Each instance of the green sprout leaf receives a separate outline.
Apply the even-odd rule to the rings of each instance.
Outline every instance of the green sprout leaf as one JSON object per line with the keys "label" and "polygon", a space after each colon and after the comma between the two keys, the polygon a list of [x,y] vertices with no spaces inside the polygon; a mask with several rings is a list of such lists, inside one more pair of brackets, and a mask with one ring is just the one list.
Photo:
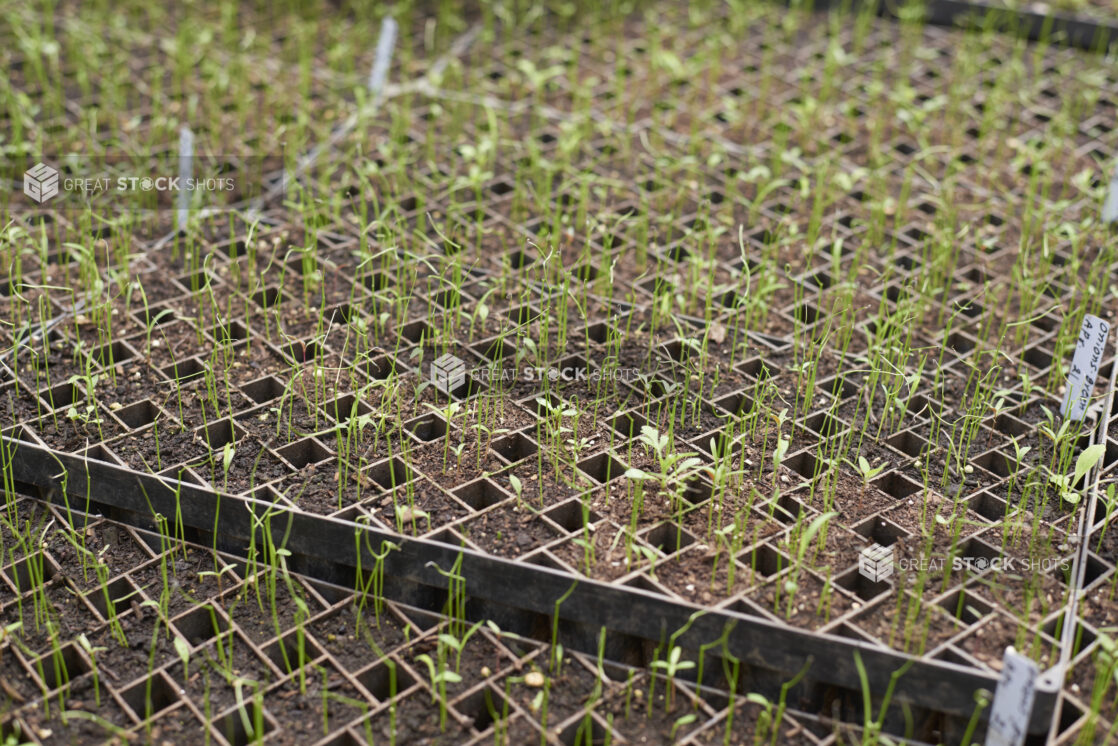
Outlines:
{"label": "green sprout leaf", "polygon": [[1081,453],[1077,459],[1073,477],[1070,483],[1074,484],[1096,465],[1105,453],[1105,444],[1096,444],[1090,446]]}

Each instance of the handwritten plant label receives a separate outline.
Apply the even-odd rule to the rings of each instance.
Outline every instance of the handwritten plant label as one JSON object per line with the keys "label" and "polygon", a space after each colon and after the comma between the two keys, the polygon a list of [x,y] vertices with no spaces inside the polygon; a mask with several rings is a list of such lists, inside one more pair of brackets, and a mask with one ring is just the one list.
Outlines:
{"label": "handwritten plant label", "polygon": [[1035,696],[1035,685],[1039,670],[1032,660],[1016,652],[1010,645],[1004,654],[1002,673],[994,696],[985,745],[990,746],[1023,746]]}
{"label": "handwritten plant label", "polygon": [[1111,325],[1096,316],[1088,314],[1083,321],[1067,382],[1066,392],[1060,411],[1062,416],[1070,420],[1083,420],[1095,385],[1098,368],[1104,353]]}

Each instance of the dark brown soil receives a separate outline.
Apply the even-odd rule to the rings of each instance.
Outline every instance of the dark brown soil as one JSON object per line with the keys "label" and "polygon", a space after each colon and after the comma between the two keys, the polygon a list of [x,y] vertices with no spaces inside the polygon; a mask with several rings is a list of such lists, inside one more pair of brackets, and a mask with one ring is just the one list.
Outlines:
{"label": "dark brown soil", "polygon": [[372,708],[364,696],[338,673],[325,668],[312,667],[307,676],[305,693],[301,691],[297,678],[285,682],[268,694],[269,710],[279,720],[279,726],[269,739],[273,743],[297,745],[312,743],[366,714]]}
{"label": "dark brown soil", "polygon": [[510,558],[522,555],[559,538],[560,534],[526,511],[520,515],[498,511],[490,511],[457,526],[464,537],[488,553]]}
{"label": "dark brown soil", "polygon": [[329,653],[349,671],[354,673],[379,660],[405,641],[408,630],[414,638],[415,632],[403,624],[390,612],[383,611],[378,615],[374,613],[371,605],[365,612],[364,621],[358,630],[354,614],[344,608],[332,615],[322,617],[310,623],[308,628],[321,648]]}

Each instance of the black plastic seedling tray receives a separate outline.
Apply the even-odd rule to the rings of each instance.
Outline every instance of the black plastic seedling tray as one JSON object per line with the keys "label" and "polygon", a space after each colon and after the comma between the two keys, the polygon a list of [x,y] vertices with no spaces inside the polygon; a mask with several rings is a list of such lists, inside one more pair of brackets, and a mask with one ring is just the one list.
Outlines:
{"label": "black plastic seedling tray", "polygon": [[[269,740],[284,710],[297,709],[308,719],[286,726],[298,731],[279,740],[291,744],[366,743],[392,719],[391,709],[411,711],[430,698],[418,656],[432,648],[441,632],[452,630],[454,621],[437,604],[420,607],[381,599],[369,635],[379,642],[376,651],[355,652],[345,639],[357,623],[357,598],[353,589],[291,575],[307,603],[310,618],[304,626],[304,650],[317,672],[326,672],[329,690],[363,697],[365,711],[330,708],[328,735],[309,713],[323,704],[317,691],[294,701],[300,676],[290,664],[296,630],[258,643],[259,631],[252,626],[252,604],[237,603],[253,576],[241,557],[218,552],[213,561],[222,568],[228,583],[193,591],[197,605],[167,620],[173,633],[191,641],[195,663],[185,670],[175,654],[152,657],[141,675],[126,674],[109,683],[101,679],[102,714],[143,720],[148,706],[144,694],[150,687],[153,718],[133,731],[137,735],[178,733],[203,727],[197,711],[205,713],[209,698],[199,680],[199,670],[213,671],[206,659],[222,629],[246,649],[238,660],[250,666],[267,660],[276,665],[256,670],[261,677],[255,684],[267,690],[263,720]],[[593,728],[603,739],[612,730],[617,741],[648,730],[649,712],[624,706],[625,694],[652,684],[658,690],[657,707],[666,706],[664,675],[606,660],[598,651],[586,655],[564,646],[562,668],[555,667],[559,651],[550,650],[551,634],[523,634],[485,624],[469,646],[475,662],[490,664],[462,683],[449,699],[454,743],[567,743],[598,712],[605,720]],[[157,558],[119,574],[111,584],[114,594],[136,594],[154,565],[167,561],[165,536],[69,508],[44,504],[16,491],[8,508],[27,520],[51,516],[59,525],[108,538],[117,546],[148,547]],[[688,746],[719,742],[740,718],[756,717],[762,708],[708,682],[701,686],[676,678],[677,708],[671,715],[659,715],[658,723],[669,722],[682,710],[691,722],[677,734],[677,743]],[[789,706],[779,725],[782,742],[804,746],[835,746],[837,724]],[[66,735],[100,741],[94,727],[86,732],[78,725],[46,720],[41,702],[30,701],[5,723],[5,734],[45,733],[44,725],[58,724],[75,729]],[[212,742],[223,745],[244,742],[243,722],[234,709],[207,719]],[[550,672],[553,687],[564,690],[558,709],[545,715],[532,704],[540,690],[524,680],[526,671]],[[66,649],[70,694],[89,691],[93,654]],[[49,669],[32,673],[26,683],[48,692],[55,681]],[[211,549],[182,541],[169,552],[205,557]],[[395,742],[405,744],[426,736],[404,728]],[[842,737],[857,740],[859,727],[842,724]],[[611,694],[598,703],[593,692],[598,685]],[[396,696],[392,696],[390,669],[395,670]],[[596,702],[585,709],[578,706],[588,700]]]}
{"label": "black plastic seedling tray", "polygon": [[[1118,24],[1112,19],[1107,20],[1063,13],[1044,13],[1031,9],[1001,7],[976,0],[927,0],[924,6],[923,21],[935,25],[954,27],[975,27],[1012,33],[1031,40],[1051,40],[1061,44],[1088,50],[1105,50],[1118,40]],[[901,18],[904,3],[887,0],[819,0],[812,6],[819,10],[848,8],[855,9],[869,7],[874,8],[880,17]]]}
{"label": "black plastic seedling tray", "polygon": [[[676,642],[686,650],[698,650],[726,637],[726,650],[745,664],[747,681],[775,687],[809,665],[806,681],[813,682],[818,697],[860,696],[861,686],[854,653],[862,657],[869,688],[875,697],[886,691],[895,672],[905,670],[895,683],[895,701],[906,706],[905,716],[946,736],[965,726],[975,709],[975,692],[996,689],[996,676],[947,662],[915,658],[844,637],[806,632],[734,611],[703,609],[637,589],[582,579],[545,567],[505,560],[438,542],[390,534],[349,521],[311,515],[250,498],[225,495],[190,484],[134,471],[92,459],[53,451],[12,438],[3,437],[4,469],[10,468],[19,492],[33,492],[61,507],[97,514],[147,530],[155,525],[155,516],[180,516],[177,534],[205,546],[214,544],[213,529],[217,525],[216,549],[234,554],[244,554],[255,524],[268,514],[273,536],[282,536],[292,570],[329,583],[351,586],[359,560],[368,568],[389,541],[399,547],[385,559],[383,595],[390,600],[436,609],[445,599],[447,580],[437,569],[449,570],[457,564],[474,614],[514,631],[547,628],[556,609],[562,626],[562,643],[572,649],[595,654],[601,628],[607,629],[606,657],[633,665],[647,664],[650,651],[687,626]],[[1048,732],[1059,688],[1041,680],[1028,731],[1036,737]],[[899,716],[886,718],[886,729],[901,730],[904,722]]]}
{"label": "black plastic seedling tray", "polygon": [[[563,271],[591,309],[558,354],[558,364],[594,372],[609,355],[612,327],[648,325],[648,338],[639,335],[636,353],[647,351],[647,381],[631,383],[630,398],[611,392],[588,425],[597,434],[569,458],[571,481],[552,481],[539,480],[539,507],[523,505],[513,475],[527,483],[547,470],[532,468],[566,449],[546,440],[547,415],[540,394],[553,403],[587,398],[578,386],[547,388],[542,392],[521,382],[504,391],[489,381],[487,395],[508,404],[509,419],[490,422],[505,434],[485,442],[478,437],[476,471],[467,452],[465,468],[447,469],[446,447],[460,438],[468,422],[424,410],[419,395],[397,419],[403,426],[389,434],[407,449],[379,452],[357,471],[379,487],[340,493],[334,467],[344,461],[341,443],[334,444],[331,424],[345,425],[345,413],[385,412],[363,386],[371,380],[422,386],[433,354],[432,336],[451,343],[450,351],[480,366],[504,363],[524,340],[543,341],[534,318],[571,317],[554,278],[538,270],[555,226],[512,199],[524,171],[518,151],[502,151],[487,182],[478,186],[460,226],[461,195],[445,200],[446,175],[414,167],[427,181],[383,190],[381,196],[400,213],[398,256],[436,254],[439,261],[468,256],[461,281],[450,292],[429,276],[409,279],[406,288],[411,304],[395,323],[376,332],[368,357],[352,367],[353,379],[332,389],[306,409],[308,425],[291,426],[291,413],[310,400],[304,395],[286,400],[288,373],[300,375],[336,354],[346,369],[353,347],[339,337],[320,334],[295,312],[308,302],[289,278],[317,275],[323,296],[318,315],[339,329],[360,320],[370,330],[386,305],[381,291],[405,285],[387,261],[373,271],[354,266],[359,242],[344,219],[325,218],[309,241],[316,247],[306,260],[291,261],[288,244],[302,240],[304,226],[282,211],[272,212],[247,233],[243,224],[204,235],[205,269],[185,271],[154,250],[144,255],[142,272],[154,281],[150,309],[122,308],[116,319],[117,339],[106,348],[88,325],[59,323],[49,332],[56,351],[43,350],[53,368],[47,386],[17,353],[10,369],[0,364],[0,386],[12,415],[4,430],[4,466],[10,467],[14,491],[49,499],[54,517],[67,508],[99,514],[142,531],[154,529],[156,518],[179,520],[174,533],[194,545],[245,558],[253,540],[260,547],[259,522],[266,516],[273,536],[279,536],[290,555],[286,565],[305,576],[349,590],[389,542],[398,548],[386,554],[383,597],[409,606],[439,612],[451,591],[444,573],[456,566],[465,579],[466,615],[544,641],[551,640],[553,618],[563,647],[593,655],[599,654],[599,632],[606,630],[604,655],[611,660],[644,669],[662,659],[664,645],[678,643],[691,661],[698,653],[717,658],[721,648],[745,663],[740,688],[776,699],[783,683],[807,671],[790,696],[800,708],[837,726],[863,722],[862,691],[869,689],[874,711],[897,675],[893,700],[884,717],[884,731],[925,741],[957,743],[976,709],[976,691],[995,689],[1001,649],[1023,635],[1033,638],[1031,654],[1048,673],[1042,677],[1029,726],[1030,744],[1045,743],[1054,719],[1071,734],[1084,707],[1092,653],[1112,607],[1109,601],[1094,609],[1064,603],[1069,596],[1096,597],[1114,572],[1114,553],[1100,542],[1085,551],[1049,546],[1053,559],[1081,558],[1074,579],[1056,571],[1033,579],[1050,604],[1030,609],[1027,601],[987,592],[1001,580],[995,573],[951,575],[914,598],[919,618],[912,627],[942,621],[942,626],[917,641],[894,638],[906,593],[904,583],[870,582],[858,571],[858,550],[866,544],[879,544],[912,560],[926,537],[939,542],[946,532],[926,524],[910,507],[925,490],[923,505],[955,503],[959,539],[936,547],[940,560],[948,551],[988,559],[998,554],[998,530],[1016,503],[1007,479],[1040,468],[1014,455],[1022,442],[1037,445],[1040,410],[1057,406],[1060,364],[1067,352],[1058,311],[1014,326],[1026,333],[1011,344],[998,342],[999,359],[1032,377],[1033,385],[1009,382],[1005,402],[994,402],[992,416],[983,418],[974,449],[966,454],[967,468],[929,486],[925,465],[942,458],[943,437],[936,425],[956,416],[972,369],[984,369],[982,358],[995,343],[985,316],[993,306],[1012,305],[991,289],[1007,278],[1001,271],[1015,260],[1018,204],[1002,195],[983,206],[981,214],[965,212],[959,219],[980,227],[989,242],[958,241],[963,252],[942,281],[952,288],[946,295],[928,290],[929,305],[953,320],[948,330],[921,319],[909,340],[888,332],[904,315],[906,300],[925,278],[939,195],[921,186],[884,236],[875,236],[869,253],[856,252],[874,197],[862,187],[847,187],[823,217],[824,232],[839,240],[823,254],[804,254],[797,243],[779,257],[784,270],[772,272],[784,288],[770,297],[771,314],[757,328],[746,324],[747,349],[735,350],[724,376],[695,393],[690,342],[715,339],[736,326],[748,288],[741,283],[742,272],[759,258],[775,262],[783,224],[799,209],[794,189],[782,188],[748,211],[740,241],[712,241],[711,267],[728,284],[710,288],[709,309],[681,304],[670,325],[649,310],[682,288],[699,243],[689,236],[722,217],[742,218],[720,213],[743,197],[738,168],[776,145],[760,137],[757,151],[738,144],[750,140],[730,105],[701,121],[691,115],[707,105],[664,116],[642,104],[656,97],[642,94],[635,103],[640,120],[632,130],[602,128],[576,162],[597,173],[617,172],[630,188],[603,196],[602,205],[621,220],[608,237],[589,237],[587,257],[563,256]],[[708,466],[740,443],[742,462],[753,444],[736,429],[773,380],[777,388],[798,381],[802,353],[813,345],[826,348],[824,328],[836,312],[837,289],[870,268],[884,281],[859,288],[859,307],[881,309],[871,325],[866,315],[852,310],[853,347],[821,356],[811,376],[816,396],[795,404],[793,441],[782,463],[767,469],[768,453],[761,450],[756,474],[774,489],[743,512],[758,532],[724,556],[727,566],[750,574],[746,588],[726,583],[727,597],[708,593],[698,578],[709,566],[687,560],[709,560],[713,520],[724,521],[721,500],[713,500],[717,479],[703,475],[689,483],[678,517],[655,513],[634,523],[627,540],[655,555],[610,576],[609,557],[591,568],[593,551],[577,548],[627,525],[624,513],[605,513],[619,501],[628,467],[648,467],[649,455],[636,439],[643,423],[665,430],[664,410],[676,399],[694,406],[694,419],[671,424],[681,450],[695,453]],[[851,434],[873,435],[869,417],[886,419],[865,396],[868,388],[862,362],[868,349],[899,343],[942,350],[933,386],[923,377],[905,412],[866,441],[865,456],[881,464],[878,475],[859,479],[851,462],[824,469],[830,443]],[[1034,12],[996,9],[984,3],[929,0],[922,19],[938,26],[994,31],[1088,50],[1112,46],[1118,31],[1106,18],[1040,16]],[[562,111],[566,98],[561,88],[532,91],[550,103],[545,108],[524,98],[525,91],[504,86],[518,74],[511,60],[545,45],[518,35],[493,52],[490,48],[461,61],[489,102],[507,101],[511,111],[539,110],[543,119],[534,138],[548,155],[571,119]],[[787,529],[800,516],[808,519],[829,510],[816,488],[837,498],[838,511],[827,541],[820,542],[825,558],[807,571],[810,581],[826,589],[826,612],[805,620],[778,606],[794,536]],[[920,30],[932,54],[902,69],[921,101],[957,93],[939,85],[958,44],[989,39],[945,29]],[[407,116],[408,144],[443,137],[447,120],[467,123],[457,138],[488,131],[481,123],[430,89]],[[720,156],[699,173],[683,208],[665,185],[659,162],[686,155],[698,131],[708,133]],[[1019,112],[1007,113],[1006,134],[1025,139],[1050,119],[1061,98],[1063,67],[1043,67],[1046,86]],[[1057,241],[1041,274],[1053,276],[1042,304],[1077,297],[1084,253]],[[822,145],[844,170],[862,162],[865,108],[854,107],[826,135]],[[1109,101],[1078,127],[1075,157],[1109,159],[1114,151],[1106,137],[1113,107]],[[96,434],[66,417],[68,403],[80,401],[83,389],[69,374],[97,372],[102,421]],[[203,404],[201,421],[188,407],[205,373],[225,374],[228,409],[211,418]],[[745,100],[756,87],[747,73],[762,64],[748,44],[741,44],[747,53],[734,58],[733,73],[716,88],[731,100]],[[946,170],[976,163],[984,170],[987,154],[976,118],[974,127],[952,129],[969,137],[951,149]],[[926,160],[911,132],[897,131],[880,148],[900,172]],[[867,35],[865,59],[891,69],[898,25],[884,22]],[[814,73],[781,82],[771,97],[770,120],[802,102],[805,80],[815,80]],[[828,60],[826,40],[809,38],[806,44],[778,41],[779,66],[798,66],[797,57]],[[199,284],[244,306],[244,318],[210,316],[199,303]],[[902,18],[901,4],[855,0],[817,0],[815,8],[871,9],[884,18]],[[490,324],[444,339],[431,330],[451,328],[463,309],[477,309],[485,302]],[[237,446],[236,479],[220,492],[205,485],[222,485],[213,457],[222,446]],[[468,226],[477,227],[476,246],[461,246],[423,227],[433,211],[450,209],[456,240],[468,245],[475,237]],[[1039,525],[1051,536],[1066,536],[1080,512],[1066,512],[1040,514]],[[623,230],[626,216],[655,213],[669,219],[651,236]],[[327,163],[349,156],[340,148],[349,130],[341,126],[316,153]],[[853,103],[871,101],[862,70],[852,71],[843,96]],[[591,113],[602,123],[610,122],[614,92],[597,86]],[[400,515],[396,498],[405,495],[429,517],[425,531]],[[257,250],[275,254],[262,272],[246,263],[244,253],[250,235],[258,239]],[[648,51],[639,33],[619,46],[618,58],[635,61]],[[575,200],[570,184],[556,182],[550,197],[559,215]],[[1082,60],[1099,56],[1038,46],[1038,56]],[[153,442],[161,474],[178,476],[177,480],[144,472],[145,448]],[[656,146],[629,152],[625,140],[637,130],[652,137]],[[1105,472],[1118,464],[1118,436],[1111,432],[1102,466]],[[637,65],[631,91],[659,90]],[[481,385],[473,382],[455,395],[457,402],[475,404]],[[266,422],[277,407],[288,413],[286,433]],[[578,54],[598,78],[608,77],[612,67]],[[54,297],[60,321],[72,319],[83,307],[69,308]],[[1016,43],[990,33],[991,56]],[[703,686],[721,686],[719,665],[706,669]],[[229,346],[225,363],[205,353],[212,343]],[[370,121],[367,137],[401,140]],[[17,561],[0,573],[0,585],[11,580],[21,567]],[[1014,168],[1002,175],[1008,184],[1017,184],[1024,173]],[[58,279],[42,273],[33,280],[54,287]],[[395,466],[406,465],[406,486],[398,483]],[[329,184],[350,195],[361,190],[350,184]],[[688,42],[679,47],[680,58],[688,58],[695,46]],[[455,115],[436,114],[435,104],[441,101]],[[236,353],[238,369],[219,370]],[[1103,367],[1113,377],[1114,358],[1105,356]],[[66,359],[67,343],[76,344],[74,360]],[[811,62],[803,70],[818,72],[824,65]],[[161,397],[172,386],[179,401]],[[632,261],[635,255],[648,262],[648,270]],[[412,535],[388,527],[410,525]],[[701,27],[690,31],[700,40],[707,31]],[[153,326],[162,345],[152,348]],[[1076,315],[1068,309],[1063,322],[1071,324]],[[880,186],[884,194],[896,191],[891,183]],[[148,386],[130,389],[133,377]],[[847,35],[845,16],[837,25]],[[968,175],[962,184],[981,183]],[[887,256],[877,249],[891,243]],[[675,530],[675,544],[664,538]],[[182,414],[185,391],[188,417]],[[717,572],[719,554],[710,566]],[[42,272],[52,271],[48,258]]]}

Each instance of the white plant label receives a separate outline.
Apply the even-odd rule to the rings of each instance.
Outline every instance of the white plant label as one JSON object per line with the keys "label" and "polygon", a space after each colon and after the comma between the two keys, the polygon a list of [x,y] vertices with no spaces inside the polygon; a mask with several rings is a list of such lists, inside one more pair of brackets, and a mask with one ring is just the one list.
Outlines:
{"label": "white plant label", "polygon": [[1066,392],[1060,411],[1062,416],[1070,420],[1082,420],[1086,412],[1095,384],[1099,365],[1106,346],[1111,325],[1096,316],[1088,314],[1084,317],[1067,381]]}
{"label": "white plant label", "polygon": [[994,697],[985,744],[989,746],[1023,746],[1035,696],[1035,684],[1039,672],[1034,662],[1028,658],[1019,654],[1010,645],[1004,654],[1002,673]]}
{"label": "white plant label", "polygon": [[1102,222],[1107,224],[1118,222],[1118,166],[1116,166],[1111,178],[1108,190],[1102,210]]}
{"label": "white plant label", "polygon": [[379,97],[383,89],[388,74],[397,34],[398,24],[392,17],[385,17],[382,22],[381,29],[376,48],[374,61],[368,80],[368,89],[375,97]]}
{"label": "white plant label", "polygon": [[[193,157],[194,135],[188,127],[183,126],[180,130],[179,151],[179,171],[180,183],[184,185],[190,183],[193,176]],[[186,226],[188,221],[191,192],[186,189],[180,189],[177,196],[177,204],[176,227],[180,229]]]}

